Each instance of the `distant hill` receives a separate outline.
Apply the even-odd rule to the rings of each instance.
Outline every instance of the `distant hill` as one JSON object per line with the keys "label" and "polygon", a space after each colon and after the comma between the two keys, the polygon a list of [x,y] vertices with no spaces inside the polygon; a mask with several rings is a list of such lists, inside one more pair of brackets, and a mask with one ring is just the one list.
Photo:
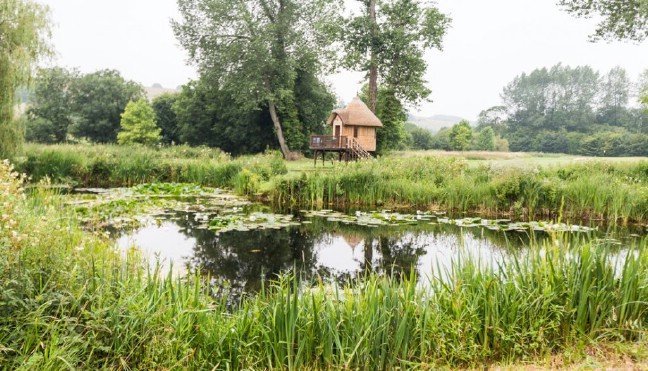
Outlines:
{"label": "distant hill", "polygon": [[177,87],[176,89],[170,88],[166,88],[161,85],[156,83],[149,87],[144,87],[145,92],[148,99],[152,100],[158,96],[159,96],[166,93],[177,93],[180,91]]}
{"label": "distant hill", "polygon": [[420,127],[431,131],[436,132],[445,127],[450,127],[460,122],[463,118],[456,116],[438,114],[440,115],[436,115],[428,117],[423,117],[419,116],[409,115],[408,121]]}

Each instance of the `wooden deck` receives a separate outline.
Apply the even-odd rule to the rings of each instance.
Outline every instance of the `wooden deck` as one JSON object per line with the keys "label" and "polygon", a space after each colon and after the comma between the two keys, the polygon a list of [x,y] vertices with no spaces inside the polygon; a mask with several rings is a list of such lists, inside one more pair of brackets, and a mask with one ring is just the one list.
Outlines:
{"label": "wooden deck", "polygon": [[310,149],[313,150],[342,151],[346,150],[349,146],[349,138],[345,136],[319,135],[312,135],[310,139]]}
{"label": "wooden deck", "polygon": [[338,152],[339,161],[345,160],[345,161],[365,159],[371,158],[371,155],[359,145],[355,138],[344,136],[320,135],[313,135],[310,139],[310,143],[309,148],[313,151],[315,163],[317,163],[318,154],[322,153],[322,159],[324,162],[325,152]]}

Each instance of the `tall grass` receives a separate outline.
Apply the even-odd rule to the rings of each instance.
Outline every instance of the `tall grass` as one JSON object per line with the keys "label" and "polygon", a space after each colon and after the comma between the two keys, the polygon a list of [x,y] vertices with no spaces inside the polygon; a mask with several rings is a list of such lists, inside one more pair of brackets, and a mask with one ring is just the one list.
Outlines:
{"label": "tall grass", "polygon": [[17,161],[17,166],[20,171],[28,174],[34,182],[48,177],[55,182],[61,182],[84,187],[109,187],[130,186],[143,183],[164,182],[195,183],[206,186],[234,188],[238,182],[237,178],[244,168],[255,173],[259,179],[266,180],[271,176],[286,173],[287,169],[279,156],[271,153],[265,155],[242,157],[235,159],[217,149],[202,147],[177,146],[160,148],[152,148],[141,146],[93,145],[45,145],[27,144],[25,150],[25,155]]}
{"label": "tall grass", "polygon": [[648,161],[624,164],[618,163],[591,162],[553,167],[529,169],[514,168],[510,169],[491,168],[487,166],[469,167],[461,160],[429,157],[389,158],[368,162],[352,164],[340,164],[333,171],[283,175],[273,178],[268,196],[275,204],[296,207],[328,207],[332,205],[340,207],[381,207],[404,206],[422,208],[440,208],[452,211],[481,213],[495,215],[511,215],[530,218],[541,216],[555,217],[560,214],[566,217],[631,221],[645,221],[648,217]]}
{"label": "tall grass", "polygon": [[47,146],[30,144],[26,148],[26,154],[18,163],[18,168],[31,176],[34,181],[47,177],[56,182],[66,182],[81,186],[128,186],[148,182],[192,182],[200,185],[231,188],[240,194],[267,200],[282,208],[363,207],[403,207],[489,214],[493,216],[508,215],[527,218],[564,216],[570,218],[605,219],[612,221],[644,221],[648,219],[648,160],[629,163],[585,162],[567,165],[523,168],[513,167],[468,166],[462,159],[430,156],[390,157],[360,163],[338,164],[326,170],[288,172],[285,164],[277,154],[246,156],[234,159],[219,151],[205,148],[175,147],[157,149],[108,145],[65,145]]}
{"label": "tall grass", "polygon": [[559,238],[545,245],[537,245],[496,267],[485,264],[468,255],[454,261],[449,270],[438,268],[430,279],[419,285],[416,277],[367,276],[344,286],[298,280],[298,275],[281,277],[267,284],[258,295],[245,297],[235,304],[230,303],[219,287],[211,287],[209,279],[196,274],[179,279],[156,269],[152,270],[133,253],[125,258],[118,256],[109,242],[79,229],[75,216],[58,197],[39,191],[25,199],[20,182],[7,165],[0,165],[0,203],[5,207],[0,223],[0,362],[5,368],[44,369],[108,368],[129,369],[288,369],[373,368],[377,369],[450,367],[536,359],[586,345],[613,342],[646,344],[648,317],[648,241],[644,239],[622,256],[611,255],[606,247],[595,242],[567,245]]}

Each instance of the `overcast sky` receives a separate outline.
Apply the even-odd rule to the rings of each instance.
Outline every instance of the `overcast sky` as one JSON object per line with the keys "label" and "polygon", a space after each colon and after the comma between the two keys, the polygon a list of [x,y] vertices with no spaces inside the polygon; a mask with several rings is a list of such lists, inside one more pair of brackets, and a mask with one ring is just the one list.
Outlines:
{"label": "overcast sky", "polygon": [[[648,66],[648,43],[591,43],[586,40],[596,25],[593,20],[576,19],[558,9],[555,0],[438,0],[439,8],[451,16],[453,21],[444,43],[444,51],[430,51],[426,56],[429,64],[427,79],[432,90],[431,103],[426,103],[411,111],[419,115],[450,114],[474,120],[482,109],[498,104],[502,87],[520,73],[561,62],[571,66],[587,64],[604,72],[617,65],[627,69],[633,80]],[[170,19],[178,16],[174,0],[36,0],[50,7],[54,24],[53,43],[58,55],[50,64],[79,68],[83,73],[106,68],[117,69],[126,77],[148,86],[157,83],[174,88],[196,77],[194,68],[186,65],[186,53],[179,47],[170,27]],[[348,101],[357,93],[362,74],[342,72],[327,79],[342,100]]]}

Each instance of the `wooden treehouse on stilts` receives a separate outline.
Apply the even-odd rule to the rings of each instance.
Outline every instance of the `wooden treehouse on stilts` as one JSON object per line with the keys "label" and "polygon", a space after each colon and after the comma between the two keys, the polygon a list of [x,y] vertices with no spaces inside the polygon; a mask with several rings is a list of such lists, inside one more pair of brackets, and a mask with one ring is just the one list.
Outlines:
{"label": "wooden treehouse on stilts", "polygon": [[383,126],[381,122],[369,108],[357,97],[352,100],[347,107],[333,111],[327,120],[327,125],[332,127],[332,135],[313,135],[310,139],[310,148],[314,153],[315,164],[320,153],[324,162],[325,153],[330,152],[338,153],[339,161],[352,161],[371,158],[371,153],[376,151],[376,128]]}

